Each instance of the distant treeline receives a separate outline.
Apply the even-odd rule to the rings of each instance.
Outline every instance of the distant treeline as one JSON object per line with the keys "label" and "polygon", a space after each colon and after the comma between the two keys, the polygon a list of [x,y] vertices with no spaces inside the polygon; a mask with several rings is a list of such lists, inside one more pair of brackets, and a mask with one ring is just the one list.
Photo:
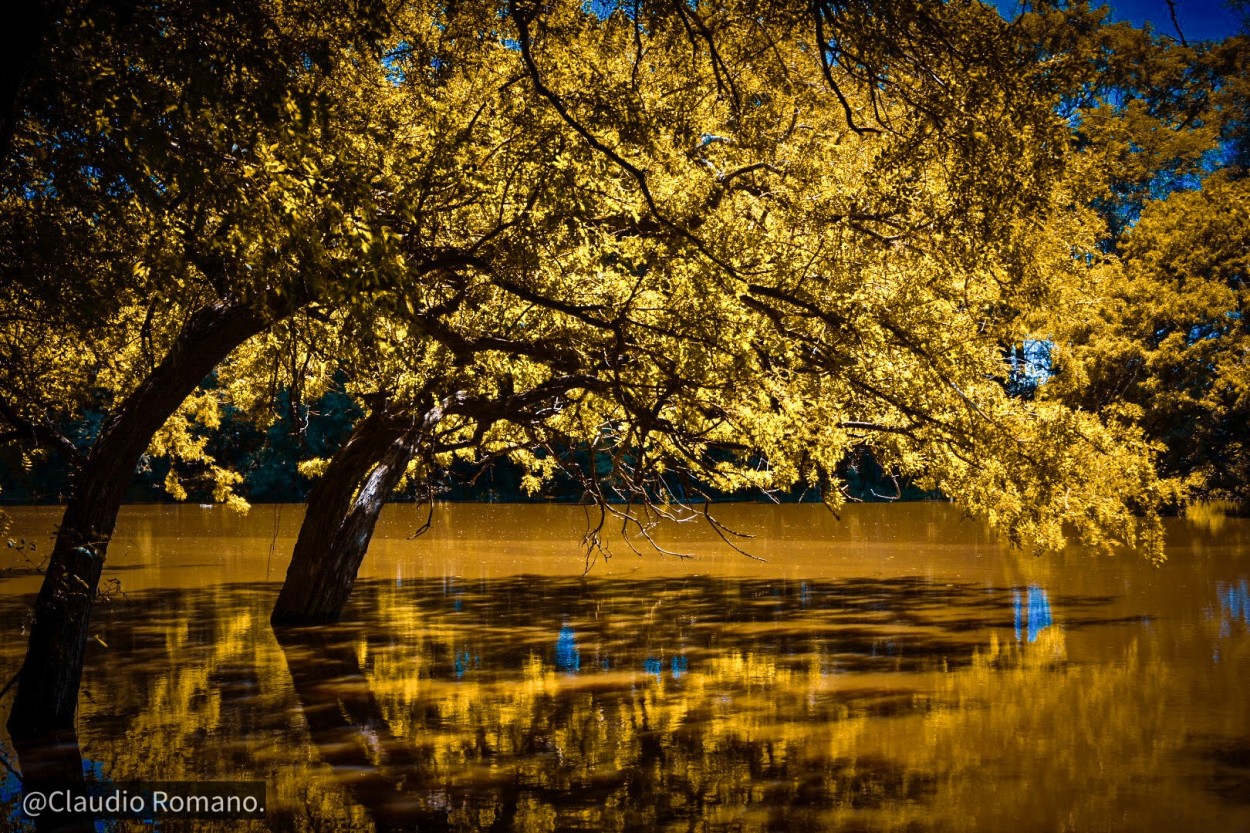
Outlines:
{"label": "distant treeline", "polygon": [[[300,473],[298,466],[304,460],[331,457],[350,434],[362,412],[353,400],[340,392],[330,392],[311,405],[291,403],[288,390],[279,391],[275,412],[282,416],[265,428],[229,407],[220,427],[209,435],[208,448],[214,459],[240,473],[245,480],[238,491],[251,503],[302,503],[315,480]],[[480,466],[465,462],[438,473],[434,491],[440,500],[475,502],[580,502],[584,497],[582,485],[571,476],[560,472],[536,494],[529,494],[520,486],[525,470],[505,457]],[[11,505],[61,504],[69,495],[71,477],[64,459],[55,452],[25,459],[12,447],[0,449],[0,503]],[[850,498],[867,502],[934,499],[942,497],[890,476],[865,448],[846,460],[841,474]],[[173,463],[165,457],[144,456],[127,494],[128,503],[174,503],[163,485]],[[787,492],[734,495],[733,500],[777,500],[783,502],[815,502],[821,498],[814,490],[795,489]],[[81,448],[88,449],[100,427],[99,414],[63,427]],[[196,472],[181,470],[190,503],[207,503],[212,501],[212,482],[196,480]],[[592,464],[588,452],[570,448],[568,458],[585,471]],[[609,483],[612,471],[605,454],[595,461],[598,476]],[[678,499],[692,498],[689,489],[675,479],[667,485]],[[417,500],[417,489],[410,485],[391,498],[398,501]],[[699,482],[695,486],[718,500],[729,497]]]}

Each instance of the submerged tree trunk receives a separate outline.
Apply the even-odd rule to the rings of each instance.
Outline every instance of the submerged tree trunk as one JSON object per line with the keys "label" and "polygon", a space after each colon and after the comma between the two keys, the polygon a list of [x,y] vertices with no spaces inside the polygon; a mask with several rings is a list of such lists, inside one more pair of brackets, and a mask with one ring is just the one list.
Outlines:
{"label": "submerged tree trunk", "polygon": [[[15,738],[14,744],[21,770],[21,783],[23,794],[37,792],[47,795],[52,791],[78,788],[85,782],[83,762],[76,731],[70,728],[45,735],[36,740]],[[89,812],[66,812],[62,813],[43,813],[35,819],[35,833],[95,833],[96,821]]]}
{"label": "submerged tree trunk", "polygon": [[480,421],[503,419],[505,414],[519,414],[540,400],[586,384],[584,376],[570,376],[554,379],[523,394],[487,399],[456,390],[441,400],[427,401],[438,382],[433,382],[415,399],[428,402],[423,406],[379,406],[356,425],[352,435],[333,458],[323,476],[310,493],[304,518],[285,581],[270,619],[275,627],[327,624],[338,621],[347,602],[385,500],[395,488],[419,448],[447,413],[472,414]]}
{"label": "submerged tree trunk", "polygon": [[334,456],[323,476],[310,493],[306,511],[285,580],[270,620],[274,626],[305,625],[336,622],[349,598],[383,504],[399,482],[416,451],[424,421],[419,416],[398,414],[381,407],[359,422],[348,440]]}
{"label": "submerged tree trunk", "polygon": [[73,727],[89,621],[110,539],[123,498],[142,454],[157,431],[204,378],[238,345],[266,328],[271,320],[247,304],[221,302],[202,308],[191,315],[168,354],[107,421],[75,479],[35,607],[31,635],[7,729],[13,738],[35,738]]}

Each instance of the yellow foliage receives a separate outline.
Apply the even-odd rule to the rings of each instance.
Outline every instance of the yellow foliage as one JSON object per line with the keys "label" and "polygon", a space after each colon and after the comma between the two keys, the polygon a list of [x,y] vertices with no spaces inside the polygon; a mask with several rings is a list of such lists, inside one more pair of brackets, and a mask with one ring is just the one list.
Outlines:
{"label": "yellow foliage", "polygon": [[[1118,402],[1096,409],[1007,395],[1005,350],[1025,338],[1049,338],[1076,380],[1089,373],[1073,326],[1130,297],[1117,257],[1101,253],[1106,223],[1088,206],[1164,165],[1179,175],[1196,169],[1220,127],[1212,119],[1183,124],[1165,107],[1097,94],[1103,69],[1126,86],[1144,66],[1181,90],[1206,51],[1166,46],[1082,6],[1027,15],[1011,27],[985,4],[836,4],[838,13],[724,1],[692,8],[647,7],[645,27],[624,13],[600,17],[579,1],[543,5],[415,2],[396,7],[366,60],[357,41],[334,37],[333,17],[272,8],[274,37],[310,25],[329,53],[273,91],[245,79],[198,110],[182,99],[195,85],[137,46],[80,36],[66,44],[90,78],[93,129],[139,142],[108,163],[159,182],[156,192],[110,193],[34,120],[17,140],[24,168],[3,197],[6,254],[24,263],[32,211],[67,242],[49,256],[90,309],[61,309],[34,290],[12,291],[0,304],[41,314],[3,319],[4,380],[29,418],[50,423],[116,404],[140,387],[204,305],[239,298],[276,313],[273,326],[245,343],[155,434],[148,452],[210,478],[215,499],[239,505],[238,479],[205,451],[226,402],[267,425],[279,389],[306,403],[339,387],[368,411],[409,412],[418,438],[406,476],[417,479],[452,461],[508,457],[524,469],[524,489],[538,493],[561,469],[560,450],[581,449],[612,474],[581,473],[594,496],[668,494],[682,475],[725,492],[813,487],[835,508],[844,498],[837,471],[850,452],[868,447],[886,469],[942,490],[1025,545],[1059,547],[1073,530],[1090,544],[1139,546],[1158,554],[1156,505],[1179,486],[1155,476],[1152,447]],[[1249,386],[1234,372],[1222,374],[1221,396],[1244,399]],[[117,53],[152,66],[133,81]],[[55,172],[60,198],[37,191]],[[305,476],[325,471],[323,461],[304,461]],[[178,474],[165,487],[186,496]],[[1227,291],[1207,304],[1228,308]]]}

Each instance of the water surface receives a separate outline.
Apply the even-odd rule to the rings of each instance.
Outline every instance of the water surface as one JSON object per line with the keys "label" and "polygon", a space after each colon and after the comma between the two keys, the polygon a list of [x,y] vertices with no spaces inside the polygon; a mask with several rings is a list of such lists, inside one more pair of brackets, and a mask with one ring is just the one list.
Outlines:
{"label": "water surface", "polygon": [[[661,543],[694,558],[634,554],[620,541],[613,559],[588,566],[577,543],[586,521],[574,506],[439,506],[430,534],[409,540],[423,518],[413,507],[388,507],[343,624],[275,635],[266,622],[298,527],[300,508],[257,507],[247,518],[195,507],[133,507],[124,512],[105,573],[116,588],[97,608],[80,705],[79,734],[84,770],[98,780],[258,778],[269,783],[269,816],[252,829],[648,830],[1250,830],[1250,525],[1173,523],[1167,564],[1155,568],[1130,553],[1109,557],[1072,550],[1043,558],[1009,550],[944,504],[849,507],[839,522],[816,506],[724,506],[721,520],[756,537],[743,544],[760,562],[731,551],[698,524],[665,532]],[[12,549],[0,575],[0,676],[11,677],[24,651],[24,616],[39,579]],[[35,561],[47,550],[56,509],[16,510],[13,537],[35,543]],[[11,775],[0,787],[0,827],[20,825]]]}

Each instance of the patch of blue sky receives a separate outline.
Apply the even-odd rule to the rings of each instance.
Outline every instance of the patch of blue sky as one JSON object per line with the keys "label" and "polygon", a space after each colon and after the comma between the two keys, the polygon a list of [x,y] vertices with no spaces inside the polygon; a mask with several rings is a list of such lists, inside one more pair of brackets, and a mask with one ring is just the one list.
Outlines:
{"label": "patch of blue sky", "polygon": [[[1236,13],[1222,0],[1175,0],[1176,17],[1186,41],[1220,40],[1240,32],[1241,24]],[[1163,35],[1179,38],[1167,0],[1113,0],[1107,4],[1110,8],[1110,20],[1117,22],[1125,21],[1139,27],[1149,24],[1155,31]],[[1006,19],[1014,19],[1026,4],[1020,0],[996,0],[992,3]]]}
{"label": "patch of blue sky", "polygon": [[1046,339],[1025,339],[1022,344],[1011,352],[1011,374],[1014,379],[1025,382],[1034,386],[1044,384],[1053,376],[1052,356],[1054,345],[1053,341]]}
{"label": "patch of blue sky", "polygon": [[410,44],[401,40],[396,46],[384,54],[382,58],[382,63],[386,77],[390,83],[397,86],[403,83],[406,79],[405,63],[411,58],[412,50]]}
{"label": "patch of blue sky", "polygon": [[46,199],[54,198],[58,196],[58,192],[51,179],[49,178],[38,184],[24,184],[21,186],[23,198],[27,200]]}
{"label": "patch of blue sky", "polygon": [[616,0],[583,0],[582,6],[583,12],[593,15],[601,20],[606,19],[619,9],[628,16],[632,16],[634,6],[630,3],[623,3]]}
{"label": "patch of blue sky", "polygon": [[[1227,336],[1241,319],[1241,313],[1235,310],[1225,311],[1223,320],[1217,319],[1213,321],[1197,324],[1192,326],[1186,336],[1186,344],[1192,345],[1202,341],[1212,340]],[[1169,333],[1164,329],[1161,336],[1156,332],[1157,337],[1165,337]]]}

